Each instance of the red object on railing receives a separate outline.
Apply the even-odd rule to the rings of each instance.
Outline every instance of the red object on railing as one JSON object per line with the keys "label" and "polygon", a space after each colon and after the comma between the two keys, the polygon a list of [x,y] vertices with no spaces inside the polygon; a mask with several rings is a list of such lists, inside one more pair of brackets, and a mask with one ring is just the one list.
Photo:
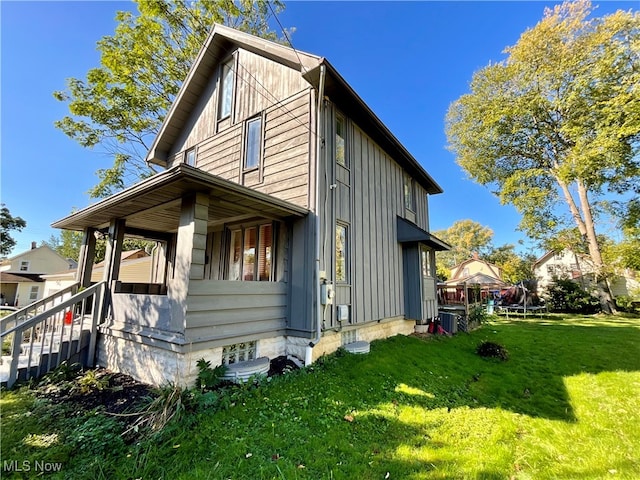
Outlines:
{"label": "red object on railing", "polygon": [[64,320],[64,324],[67,325],[71,325],[73,321],[73,316],[72,311],[68,311],[65,313]]}

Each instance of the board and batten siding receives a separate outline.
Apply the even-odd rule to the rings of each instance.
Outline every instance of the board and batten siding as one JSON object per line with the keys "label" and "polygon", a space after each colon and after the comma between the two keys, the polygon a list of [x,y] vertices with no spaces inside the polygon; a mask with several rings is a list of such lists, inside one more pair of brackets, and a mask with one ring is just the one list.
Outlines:
{"label": "board and batten siding", "polygon": [[[349,221],[350,243],[348,249],[350,273],[349,289],[336,285],[338,303],[351,301],[351,324],[359,324],[404,315],[403,271],[402,266],[402,246],[397,242],[396,216],[405,216],[403,191],[404,187],[403,169],[357,126],[349,122],[348,132],[349,169],[345,170],[338,166],[336,170],[337,184],[336,192],[332,195],[336,221]],[[327,326],[333,328],[338,326],[334,315]],[[426,220],[426,212],[417,212],[421,223]],[[325,261],[333,263],[328,254]],[[415,193],[420,196],[420,189]]]}
{"label": "board and batten siding", "polygon": [[206,343],[208,347],[220,346],[284,334],[286,329],[287,307],[287,284],[280,282],[253,282],[210,280],[190,280],[187,300],[186,323],[185,337],[187,341],[196,344]]}

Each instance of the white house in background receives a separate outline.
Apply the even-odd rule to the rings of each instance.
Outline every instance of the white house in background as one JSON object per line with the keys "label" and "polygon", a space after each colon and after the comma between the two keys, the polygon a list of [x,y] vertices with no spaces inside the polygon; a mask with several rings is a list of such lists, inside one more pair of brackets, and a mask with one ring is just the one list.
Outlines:
{"label": "white house in background", "polygon": [[[533,270],[538,282],[539,289],[543,293],[553,282],[553,278],[569,278],[579,283],[586,290],[590,291],[595,288],[594,267],[589,256],[575,252],[570,249],[565,249],[559,252],[549,250],[534,263]],[[609,279],[610,288],[613,298],[624,295],[631,295],[633,291],[640,289],[640,279],[637,272],[627,269],[621,269],[616,275]]]}
{"label": "white house in background", "polygon": [[0,261],[0,291],[2,295],[2,304],[17,306],[25,306],[42,298],[44,293],[44,282],[42,275],[56,272],[69,271],[77,267],[76,262],[64,258],[48,246],[45,245],[38,247],[34,241],[30,250]]}

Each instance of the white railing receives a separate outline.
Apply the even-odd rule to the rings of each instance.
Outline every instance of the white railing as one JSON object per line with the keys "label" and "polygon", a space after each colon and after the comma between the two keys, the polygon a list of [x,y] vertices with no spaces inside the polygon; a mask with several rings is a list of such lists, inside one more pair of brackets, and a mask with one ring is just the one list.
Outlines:
{"label": "white railing", "polygon": [[33,317],[39,313],[43,312],[71,297],[77,293],[79,288],[79,282],[74,284],[51,295],[28,305],[0,319],[0,334]]}
{"label": "white railing", "polygon": [[87,366],[93,366],[96,346],[97,327],[101,320],[105,294],[105,282],[100,282],[75,294],[69,298],[59,302],[25,320],[20,322],[0,333],[2,344],[10,343],[10,358],[3,357],[2,372],[2,380],[10,388],[16,381],[40,376],[56,368],[64,361],[71,361],[81,363]]}

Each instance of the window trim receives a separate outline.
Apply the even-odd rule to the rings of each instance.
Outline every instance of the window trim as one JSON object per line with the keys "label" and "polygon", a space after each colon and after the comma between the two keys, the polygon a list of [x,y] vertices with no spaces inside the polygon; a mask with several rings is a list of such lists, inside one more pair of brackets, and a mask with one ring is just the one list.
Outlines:
{"label": "window trim", "polygon": [[[183,162],[187,165],[189,165],[195,167],[197,166],[197,148],[198,147],[194,146],[190,148],[185,150],[184,153]],[[189,163],[189,156],[192,152],[193,154],[193,163]]]}
{"label": "window trim", "polygon": [[[406,210],[416,213],[415,183],[414,179],[405,171],[403,177],[403,202]],[[409,187],[409,197],[407,194],[407,187]],[[409,199],[410,206],[407,204]]]}
{"label": "window trim", "polygon": [[[22,272],[28,272],[30,268],[30,261],[26,260],[21,260],[19,266],[19,271]],[[25,268],[22,267],[24,266]]]}
{"label": "window trim", "polygon": [[[346,169],[350,169],[350,165],[347,144],[348,146],[347,129],[347,123],[346,116],[339,112],[336,112],[334,122],[334,157],[336,165],[338,165]],[[338,140],[338,120],[342,120],[342,130],[343,152],[343,163],[338,161]]]}
{"label": "window trim", "polygon": [[38,300],[39,290],[39,286],[37,285],[32,285],[30,288],[29,297],[29,301],[31,302],[36,301]]}
{"label": "window trim", "polygon": [[[252,172],[258,170],[262,170],[264,151],[264,119],[262,113],[246,120],[244,127],[242,161],[242,173]],[[250,141],[249,133],[250,125],[255,122],[259,122],[259,131],[257,151],[257,163],[255,166],[247,167],[247,162],[249,150],[249,139]],[[262,175],[260,175],[260,181],[262,181]]]}
{"label": "window trim", "polygon": [[[218,102],[216,115],[218,123],[230,118],[233,116],[236,85],[236,74],[237,70],[236,65],[236,56],[233,54],[221,63],[219,68],[218,95]],[[224,79],[224,70],[227,65],[231,72],[230,82],[231,86],[231,93],[229,109],[228,113],[223,115],[223,88],[225,84]]]}
{"label": "window trim", "polygon": [[[226,250],[224,255],[226,259],[224,263],[225,267],[223,275],[224,280],[228,281],[265,282],[276,282],[276,271],[277,233],[278,229],[277,222],[266,222],[263,220],[246,224],[234,225],[229,225],[225,227],[227,231],[226,237],[228,238]],[[269,278],[264,280],[260,280],[259,270],[260,264],[259,256],[260,244],[260,229],[265,226],[271,226],[271,262],[269,274]],[[253,271],[253,280],[244,280],[244,273],[245,232],[252,228],[256,228],[256,244],[255,248],[256,252]],[[234,251],[234,246],[232,241],[234,232],[240,232],[241,244],[240,242],[239,269],[239,279],[235,280],[231,280],[231,256]]]}
{"label": "window trim", "polygon": [[[335,227],[335,236],[336,238],[334,252],[335,257],[334,266],[334,276],[336,284],[349,284],[350,280],[350,254],[349,250],[350,246],[349,231],[350,229],[348,224],[341,221],[337,221]],[[339,228],[344,228],[344,246],[343,250],[344,264],[344,279],[338,278],[338,244],[337,240]]]}

